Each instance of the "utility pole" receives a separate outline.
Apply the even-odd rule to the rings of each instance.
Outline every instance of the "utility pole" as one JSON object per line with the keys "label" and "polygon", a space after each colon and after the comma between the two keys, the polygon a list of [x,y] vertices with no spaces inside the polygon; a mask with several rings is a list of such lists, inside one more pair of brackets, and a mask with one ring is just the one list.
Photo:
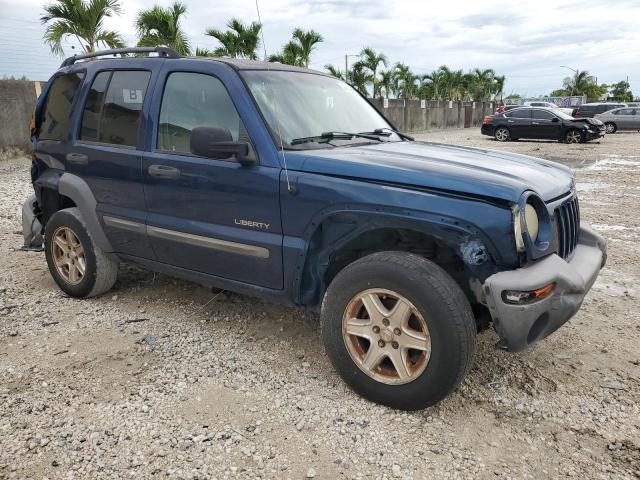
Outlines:
{"label": "utility pole", "polygon": [[348,57],[358,57],[361,55],[351,54],[345,54],[345,81],[348,82]]}

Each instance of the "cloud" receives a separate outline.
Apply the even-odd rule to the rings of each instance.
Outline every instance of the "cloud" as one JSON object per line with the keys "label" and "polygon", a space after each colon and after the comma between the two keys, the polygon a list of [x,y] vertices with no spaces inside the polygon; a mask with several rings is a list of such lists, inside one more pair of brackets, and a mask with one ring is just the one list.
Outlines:
{"label": "cloud", "polygon": [[[530,95],[546,93],[560,86],[563,78],[570,72],[559,65],[587,70],[601,81],[612,83],[629,76],[634,90],[640,92],[640,64],[631,60],[640,55],[640,30],[636,27],[640,14],[640,0],[618,0],[609,3],[598,0],[558,0],[541,8],[540,2],[514,2],[510,0],[456,0],[438,5],[422,0],[259,0],[268,54],[276,52],[289,38],[293,28],[315,29],[325,38],[312,57],[311,67],[321,70],[327,62],[343,68],[345,54],[358,54],[365,45],[385,53],[392,63],[399,61],[406,63],[419,73],[426,73],[444,64],[456,69],[491,68],[507,76],[506,90]],[[43,27],[38,22],[44,0],[0,0],[0,75],[25,75],[44,80],[60,65],[60,59],[52,57],[42,42]],[[247,22],[258,20],[254,0],[236,0],[232,2],[212,2],[208,0],[182,0],[187,4],[188,14],[183,24],[193,46],[216,48],[217,42],[203,33],[209,27],[223,28],[232,16]],[[135,43],[133,23],[136,12],[157,2],[166,7],[172,0],[122,0],[125,11],[121,17],[108,19],[105,26],[121,31],[129,43]],[[74,42],[69,39],[67,50],[71,55]]]}

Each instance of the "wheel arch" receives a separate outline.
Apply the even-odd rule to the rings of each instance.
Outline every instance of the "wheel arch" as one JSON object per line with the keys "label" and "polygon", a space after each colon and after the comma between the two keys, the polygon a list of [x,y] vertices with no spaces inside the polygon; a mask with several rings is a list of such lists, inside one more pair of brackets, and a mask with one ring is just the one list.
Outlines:
{"label": "wheel arch", "polygon": [[297,303],[313,307],[319,304],[326,289],[338,272],[354,261],[369,254],[382,251],[408,251],[432,260],[443,268],[461,287],[471,303],[484,303],[484,295],[481,287],[482,281],[496,270],[496,262],[492,250],[482,233],[473,226],[455,218],[429,215],[429,219],[406,218],[377,208],[373,211],[358,211],[344,210],[333,212],[317,222],[311,222],[312,229],[306,243],[306,249],[301,253],[296,266],[294,293]]}

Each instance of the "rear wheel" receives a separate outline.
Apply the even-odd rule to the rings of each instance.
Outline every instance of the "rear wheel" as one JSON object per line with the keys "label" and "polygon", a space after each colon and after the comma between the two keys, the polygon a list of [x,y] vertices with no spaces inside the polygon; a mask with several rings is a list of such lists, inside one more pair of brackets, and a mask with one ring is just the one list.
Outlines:
{"label": "rear wheel", "polygon": [[607,122],[605,123],[606,133],[608,134],[612,134],[616,132],[617,130],[617,125],[613,122]]}
{"label": "rear wheel", "polygon": [[575,144],[580,143],[583,141],[583,137],[581,132],[579,130],[575,129],[571,129],[566,132],[564,139],[567,144]]}
{"label": "rear wheel", "polygon": [[476,327],[470,306],[459,286],[436,264],[419,256],[404,252],[380,252],[365,257],[344,268],[331,283],[324,297],[321,315],[322,335],[326,350],[337,371],[354,390],[369,400],[396,408],[411,410],[423,408],[435,404],[456,388],[470,367],[474,350]]}
{"label": "rear wheel", "polygon": [[503,127],[500,127],[495,130],[494,135],[494,136],[497,141],[504,142],[508,141],[511,137],[510,132],[507,128]]}
{"label": "rear wheel", "polygon": [[62,290],[70,296],[84,298],[99,295],[111,289],[117,279],[118,263],[116,259],[102,251],[93,241],[78,208],[69,208],[58,211],[48,220],[45,230],[45,254],[50,272],[55,281]]}

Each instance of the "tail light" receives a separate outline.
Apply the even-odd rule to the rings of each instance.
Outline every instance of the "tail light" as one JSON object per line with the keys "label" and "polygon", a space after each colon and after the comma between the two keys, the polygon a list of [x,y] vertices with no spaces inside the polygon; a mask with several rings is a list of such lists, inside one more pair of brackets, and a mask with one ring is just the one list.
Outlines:
{"label": "tail light", "polygon": [[489,125],[493,124],[493,117],[491,116],[486,116],[483,120],[483,125]]}

